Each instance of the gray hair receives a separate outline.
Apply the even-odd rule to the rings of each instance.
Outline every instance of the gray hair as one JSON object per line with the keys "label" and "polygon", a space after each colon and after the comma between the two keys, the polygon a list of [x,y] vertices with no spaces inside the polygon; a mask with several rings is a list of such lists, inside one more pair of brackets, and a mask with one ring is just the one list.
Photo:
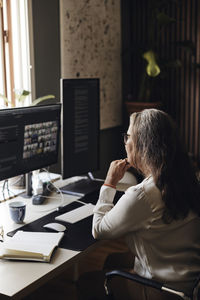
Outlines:
{"label": "gray hair", "polygon": [[130,116],[130,132],[133,143],[134,151],[133,158],[134,164],[138,170],[142,172],[146,176],[150,174],[153,176],[155,183],[161,192],[163,201],[165,202],[166,208],[163,215],[163,219],[167,222],[183,217],[186,217],[190,209],[194,210],[200,214],[200,202],[198,201],[199,193],[199,185],[187,154],[182,144],[174,121],[168,114],[160,110],[154,109],[146,109],[140,112],[134,113]]}

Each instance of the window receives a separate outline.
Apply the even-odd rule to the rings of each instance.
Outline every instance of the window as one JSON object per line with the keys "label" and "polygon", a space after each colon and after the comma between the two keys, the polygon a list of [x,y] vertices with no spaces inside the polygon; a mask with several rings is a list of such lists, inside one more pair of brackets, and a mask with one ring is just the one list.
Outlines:
{"label": "window", "polygon": [[[0,95],[1,93],[0,102],[0,108],[7,106],[9,107],[14,106],[22,106],[22,103],[18,99],[16,95],[22,93],[22,90],[31,91],[30,66],[29,32],[28,13],[28,0],[0,0]],[[31,100],[31,96],[27,96],[24,104],[30,104]],[[4,95],[8,100],[8,104],[6,101]]]}

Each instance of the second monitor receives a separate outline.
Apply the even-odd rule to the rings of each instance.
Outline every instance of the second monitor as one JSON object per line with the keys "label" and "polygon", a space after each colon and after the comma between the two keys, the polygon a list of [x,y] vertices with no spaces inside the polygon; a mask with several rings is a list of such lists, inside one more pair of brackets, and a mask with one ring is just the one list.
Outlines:
{"label": "second monitor", "polygon": [[[99,146],[100,134],[99,91],[99,79],[95,78],[90,79],[62,79],[61,84],[62,119],[62,132],[61,149],[62,175],[63,179],[77,175],[84,175],[99,170]],[[91,174],[87,180],[83,180],[78,183],[68,185],[62,188],[63,192],[83,195],[100,188],[102,182],[94,179]]]}

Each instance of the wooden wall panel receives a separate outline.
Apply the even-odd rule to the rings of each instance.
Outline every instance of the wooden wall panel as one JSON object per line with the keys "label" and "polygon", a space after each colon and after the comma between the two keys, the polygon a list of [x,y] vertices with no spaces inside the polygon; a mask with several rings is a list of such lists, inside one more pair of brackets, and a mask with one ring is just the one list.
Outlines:
{"label": "wooden wall panel", "polygon": [[[188,152],[190,152],[197,162],[200,163],[200,107],[199,103],[200,99],[200,90],[199,86],[200,80],[200,69],[193,65],[200,62],[200,0],[181,0],[179,7],[173,1],[166,10],[169,15],[177,20],[175,23],[162,31],[160,36],[159,32],[155,32],[159,46],[159,50],[163,56],[167,56],[171,58],[175,57],[181,61],[182,65],[179,69],[171,69],[166,78],[158,82],[156,91],[155,91],[153,100],[161,100],[164,104],[164,109],[176,120]],[[147,15],[149,11],[149,0],[121,0],[122,10],[122,55],[123,81],[123,95],[124,101],[130,98],[137,101],[138,93],[138,89],[141,78],[141,70],[144,65],[144,60],[140,57],[147,43],[148,32]],[[195,55],[192,56],[188,51],[184,51],[182,47],[175,47],[174,41],[192,40],[196,47]]]}

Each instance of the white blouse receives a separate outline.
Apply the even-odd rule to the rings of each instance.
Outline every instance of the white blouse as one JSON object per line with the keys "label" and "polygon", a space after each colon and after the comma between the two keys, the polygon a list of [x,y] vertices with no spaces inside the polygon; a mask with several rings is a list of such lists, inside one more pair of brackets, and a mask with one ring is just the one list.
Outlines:
{"label": "white blouse", "polygon": [[95,239],[112,239],[125,236],[128,246],[135,256],[135,260],[134,271],[143,276],[159,280],[167,285],[185,292],[189,292],[197,276],[200,272],[200,218],[192,212],[183,220],[174,221],[170,224],[166,224],[162,221],[162,217],[164,206],[159,189],[156,186],[152,177],[148,177],[141,183],[135,186],[129,187],[114,207],[113,202],[116,190],[106,186],[101,187],[99,199],[94,209],[93,225],[92,232]]}

